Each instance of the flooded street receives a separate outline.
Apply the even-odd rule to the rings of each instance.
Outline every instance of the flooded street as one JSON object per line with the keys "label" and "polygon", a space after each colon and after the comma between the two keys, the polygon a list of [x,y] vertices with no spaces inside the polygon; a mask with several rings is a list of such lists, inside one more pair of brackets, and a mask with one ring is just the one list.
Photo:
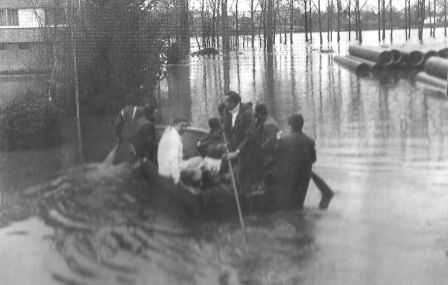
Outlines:
{"label": "flooded street", "polygon": [[[448,280],[448,103],[442,93],[413,82],[414,71],[392,71],[382,74],[359,77],[334,63],[331,56],[347,52],[345,32],[339,45],[333,44],[334,53],[320,52],[317,33],[313,45],[303,44],[303,34],[295,34],[294,45],[276,44],[273,54],[265,54],[262,48],[244,48],[214,57],[192,57],[185,64],[167,67],[167,79],[161,82],[159,96],[165,122],[177,115],[191,118],[192,125],[205,128],[209,117],[217,116],[217,108],[227,87],[240,93],[244,101],[266,103],[273,117],[284,127],[289,114],[300,111],[305,119],[305,132],[316,141],[317,159],[314,169],[336,193],[327,211],[319,211],[320,192],[311,181],[304,211],[287,211],[270,215],[245,217],[249,241],[246,245],[236,217],[223,222],[192,222],[184,217],[173,217],[150,207],[155,198],[143,195],[148,184],[125,168],[101,163],[114,145],[112,118],[85,118],[83,135],[86,165],[77,165],[75,138],[58,148],[0,153],[0,185],[2,192],[0,208],[0,268],[1,284],[316,284],[445,284]],[[376,31],[364,32],[365,44],[377,45]],[[398,44],[401,32],[397,31],[395,40]]]}

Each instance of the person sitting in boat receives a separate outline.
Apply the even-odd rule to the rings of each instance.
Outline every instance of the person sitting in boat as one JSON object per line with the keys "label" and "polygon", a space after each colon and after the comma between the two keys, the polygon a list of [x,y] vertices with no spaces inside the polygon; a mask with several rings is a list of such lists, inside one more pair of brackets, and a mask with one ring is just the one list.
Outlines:
{"label": "person sitting in boat", "polygon": [[202,174],[204,166],[204,162],[203,158],[199,156],[184,160],[183,155],[183,147],[182,136],[186,130],[189,122],[183,118],[176,118],[171,125],[166,128],[159,142],[157,154],[158,170],[159,175],[173,180],[174,184],[179,184],[182,178],[194,182],[200,182],[202,178]]}
{"label": "person sitting in boat", "polygon": [[208,135],[198,141],[197,146],[199,152],[202,156],[217,159],[221,159],[225,151],[225,146],[222,134],[222,129],[218,118],[211,118],[209,121],[209,126],[210,130]]}
{"label": "person sitting in boat", "polygon": [[115,122],[115,131],[118,141],[117,154],[114,162],[123,161],[133,162],[138,159],[144,161],[148,160],[155,161],[155,156],[157,149],[157,144],[155,128],[155,114],[157,111],[154,105],[148,104],[143,106],[126,106],[120,111]]}
{"label": "person sitting in boat", "polygon": [[224,124],[224,131],[229,144],[230,152],[227,157],[228,160],[238,162],[237,173],[237,178],[240,191],[245,192],[251,191],[254,186],[259,182],[260,174],[260,161],[259,148],[257,138],[255,117],[252,111],[245,105],[241,103],[241,98],[239,94],[233,91],[228,91],[224,97],[224,102],[226,109],[223,120]]}
{"label": "person sitting in boat", "polygon": [[255,115],[257,126],[257,132],[262,155],[263,157],[263,167],[265,171],[274,165],[274,148],[276,141],[276,136],[280,128],[277,122],[271,117],[265,104],[257,104],[255,108]]}

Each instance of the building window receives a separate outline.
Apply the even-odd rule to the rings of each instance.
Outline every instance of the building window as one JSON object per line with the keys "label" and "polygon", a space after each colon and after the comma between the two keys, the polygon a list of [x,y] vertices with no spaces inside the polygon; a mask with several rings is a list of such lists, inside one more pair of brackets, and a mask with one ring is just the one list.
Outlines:
{"label": "building window", "polygon": [[19,50],[26,50],[30,48],[30,44],[26,42],[24,43],[19,43]]}
{"label": "building window", "polygon": [[16,9],[0,9],[0,26],[17,26],[19,25],[18,18],[18,10]]}
{"label": "building window", "polygon": [[0,50],[6,50],[7,48],[7,44],[5,43],[0,43]]}

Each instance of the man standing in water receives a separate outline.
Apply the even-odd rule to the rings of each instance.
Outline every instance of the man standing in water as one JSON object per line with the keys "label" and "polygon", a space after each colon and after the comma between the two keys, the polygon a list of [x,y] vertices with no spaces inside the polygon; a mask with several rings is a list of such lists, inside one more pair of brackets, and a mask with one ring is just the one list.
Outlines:
{"label": "man standing in water", "polygon": [[[289,204],[288,208],[296,208],[303,209],[303,206],[312,172],[312,165],[316,160],[315,142],[302,132],[304,120],[301,114],[293,114],[288,119],[289,132],[278,140],[276,148],[276,154],[278,166],[278,176],[280,185],[287,200],[281,199]],[[322,193],[323,197],[320,206],[322,208],[327,208],[334,193]]]}
{"label": "man standing in water", "polygon": [[237,178],[239,185],[239,192],[250,191],[253,186],[258,182],[259,176],[259,169],[260,161],[259,148],[257,142],[255,117],[251,109],[241,103],[241,98],[239,94],[233,91],[230,91],[225,94],[224,101],[226,109],[223,120],[224,124],[224,131],[228,141],[229,142],[230,152],[227,158],[232,161],[236,161],[238,158]]}

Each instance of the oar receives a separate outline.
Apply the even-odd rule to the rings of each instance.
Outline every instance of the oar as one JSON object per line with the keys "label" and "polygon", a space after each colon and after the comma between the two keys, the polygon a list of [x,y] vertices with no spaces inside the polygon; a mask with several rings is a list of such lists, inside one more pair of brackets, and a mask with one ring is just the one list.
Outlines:
{"label": "oar", "polygon": [[240,204],[238,192],[232,164],[231,163],[230,159],[228,159],[229,155],[228,142],[225,134],[223,129],[223,135],[225,146],[225,150],[226,152],[228,165],[231,176],[236,203],[240,222],[242,230],[243,230],[246,242],[248,242],[247,234],[245,228],[242,212]]}
{"label": "oar", "polygon": [[[319,176],[314,172],[312,170],[311,175],[311,176],[317,188],[319,188],[319,189],[323,195],[323,197],[324,199],[327,194],[330,200],[334,193],[325,181]],[[324,208],[326,208],[325,206]],[[328,205],[327,206],[328,208]]]}

